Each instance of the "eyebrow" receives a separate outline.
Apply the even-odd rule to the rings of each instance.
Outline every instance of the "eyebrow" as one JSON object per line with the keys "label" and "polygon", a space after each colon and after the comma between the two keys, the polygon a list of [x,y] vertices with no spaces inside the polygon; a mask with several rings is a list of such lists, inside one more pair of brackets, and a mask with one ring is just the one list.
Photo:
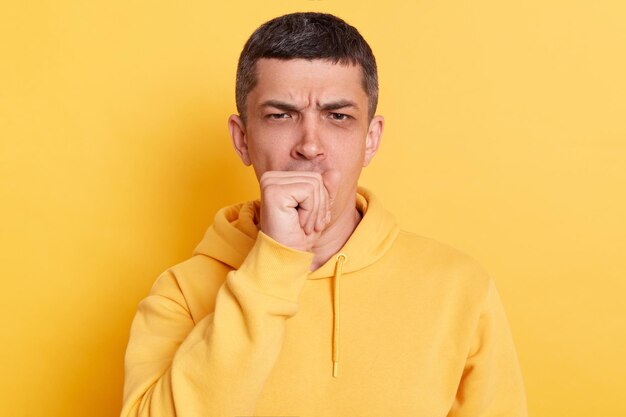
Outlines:
{"label": "eyebrow", "polygon": [[319,109],[324,110],[336,110],[344,108],[353,108],[357,110],[359,109],[357,104],[355,102],[345,99],[341,99],[343,100],[339,100],[331,102],[326,103],[318,106]]}
{"label": "eyebrow", "polygon": [[[353,101],[345,99],[340,99],[340,100],[328,102],[320,105],[319,102],[317,108],[320,110],[324,110],[329,111],[336,110],[344,108],[353,108],[357,110],[359,109],[358,105]],[[267,100],[260,104],[262,108],[268,107],[272,107],[284,111],[290,111],[295,112],[300,110],[298,107],[290,103],[277,100]]]}

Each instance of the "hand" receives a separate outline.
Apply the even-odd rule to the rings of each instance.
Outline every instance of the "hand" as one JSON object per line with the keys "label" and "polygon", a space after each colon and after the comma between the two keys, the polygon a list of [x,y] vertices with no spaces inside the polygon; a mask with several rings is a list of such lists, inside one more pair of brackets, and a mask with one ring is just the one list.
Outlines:
{"label": "hand", "polygon": [[321,234],[331,221],[331,208],[339,185],[340,175],[338,171],[328,171],[322,174],[308,171],[267,171],[260,177],[261,198],[260,221],[260,227],[263,232],[278,242],[294,249],[308,251],[315,245]]}

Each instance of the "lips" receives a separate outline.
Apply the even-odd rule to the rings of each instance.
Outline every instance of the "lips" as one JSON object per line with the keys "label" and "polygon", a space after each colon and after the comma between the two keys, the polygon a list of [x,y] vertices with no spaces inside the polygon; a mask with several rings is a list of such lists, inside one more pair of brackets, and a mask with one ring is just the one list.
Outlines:
{"label": "lips", "polygon": [[321,174],[327,171],[328,169],[324,167],[319,166],[319,164],[302,162],[304,163],[291,164],[284,169],[277,169],[280,171],[288,171],[309,172],[315,172]]}

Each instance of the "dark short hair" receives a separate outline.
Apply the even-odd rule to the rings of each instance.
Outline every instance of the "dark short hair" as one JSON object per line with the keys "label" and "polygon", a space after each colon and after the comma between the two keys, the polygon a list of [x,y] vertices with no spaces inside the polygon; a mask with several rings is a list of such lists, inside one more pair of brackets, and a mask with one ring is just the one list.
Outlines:
{"label": "dark short hair", "polygon": [[287,14],[273,19],[260,26],[247,41],[240,55],[237,69],[236,86],[236,106],[245,123],[246,117],[246,98],[257,82],[255,70],[257,60],[264,58],[273,58],[286,60],[299,58],[311,60],[316,59],[328,60],[334,64],[351,65],[360,65],[362,70],[362,86],[368,97],[368,115],[370,119],[375,115],[378,99],[378,81],[376,61],[371,49],[365,40],[355,28],[336,16],[322,13],[308,12]]}

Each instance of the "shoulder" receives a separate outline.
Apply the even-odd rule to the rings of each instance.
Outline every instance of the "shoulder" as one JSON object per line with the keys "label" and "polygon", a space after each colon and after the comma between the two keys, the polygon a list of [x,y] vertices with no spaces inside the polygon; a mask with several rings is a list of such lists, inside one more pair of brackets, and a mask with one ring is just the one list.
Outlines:
{"label": "shoulder", "polygon": [[459,289],[470,289],[474,293],[486,293],[491,281],[491,277],[485,268],[474,258],[461,250],[435,239],[419,235],[401,229],[390,252],[392,260],[416,277],[421,277],[445,286],[449,286]]}

